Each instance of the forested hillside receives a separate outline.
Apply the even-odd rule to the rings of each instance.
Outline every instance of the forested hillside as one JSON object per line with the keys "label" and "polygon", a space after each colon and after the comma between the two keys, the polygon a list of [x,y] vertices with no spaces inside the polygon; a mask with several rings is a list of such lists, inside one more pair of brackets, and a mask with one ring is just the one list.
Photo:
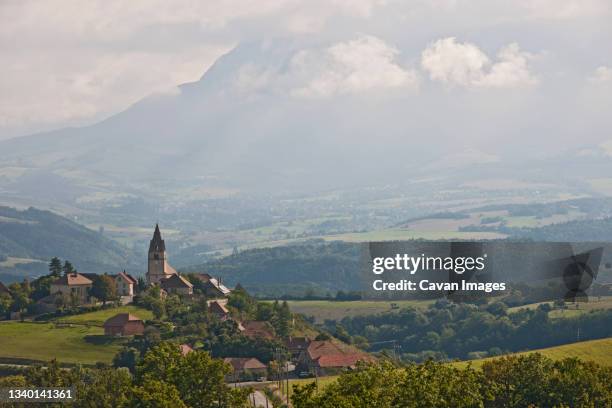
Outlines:
{"label": "forested hillside", "polygon": [[236,253],[230,256],[201,265],[185,268],[184,272],[206,272],[214,276],[221,276],[225,282],[232,285],[240,283],[252,293],[269,295],[294,294],[301,295],[310,290],[320,294],[329,291],[334,293],[339,290],[350,290],[359,289],[359,283],[356,278],[359,271],[359,245],[345,242],[335,242],[327,243],[321,240],[280,247],[254,249]]}
{"label": "forested hillside", "polygon": [[[68,219],[48,211],[43,211],[33,208],[22,211],[7,207],[0,207],[0,274],[0,278],[6,280],[10,276],[16,277],[46,273],[48,260],[54,256],[70,260],[78,270],[85,272],[109,272],[130,267],[130,255],[127,250],[115,242],[94,231],[88,229]],[[18,262],[13,261],[18,258]]]}

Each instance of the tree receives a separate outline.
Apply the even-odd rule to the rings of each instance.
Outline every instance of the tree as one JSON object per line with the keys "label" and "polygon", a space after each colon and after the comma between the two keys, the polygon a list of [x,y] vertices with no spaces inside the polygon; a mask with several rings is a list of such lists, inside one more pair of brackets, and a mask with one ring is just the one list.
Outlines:
{"label": "tree", "polygon": [[62,268],[64,275],[67,275],[75,273],[76,271],[72,264],[67,260],[66,259]]}
{"label": "tree", "polygon": [[291,318],[292,318],[289,307],[287,301],[283,301],[281,305],[277,310],[277,323],[275,329],[278,335],[284,338],[289,336],[291,328]]}
{"label": "tree", "polygon": [[93,282],[91,290],[91,294],[98,299],[103,301],[105,305],[107,301],[116,298],[116,287],[114,279],[106,274],[95,277]]}
{"label": "tree", "polygon": [[138,277],[137,282],[136,288],[139,293],[145,290],[147,286],[145,279],[142,277]]}
{"label": "tree", "polygon": [[133,390],[133,397],[126,407],[133,408],[187,408],[187,406],[181,399],[177,389],[174,385],[152,379],[148,379],[140,386],[135,387]]}
{"label": "tree", "polygon": [[50,262],[49,265],[49,269],[50,275],[54,277],[54,278],[58,278],[61,276],[63,268],[62,267],[61,261],[58,257],[53,257]]}
{"label": "tree", "polygon": [[130,372],[134,372],[139,358],[139,352],[136,348],[130,347],[125,347],[116,354],[113,360],[113,365],[115,368],[124,367],[129,368]]}
{"label": "tree", "polygon": [[175,344],[167,342],[162,342],[147,352],[142,361],[137,367],[136,374],[137,381],[142,384],[153,381],[160,381],[175,387],[179,394],[181,399],[187,406],[200,408],[217,407],[221,406],[230,408],[235,407],[243,407],[247,397],[251,390],[247,388],[243,389],[230,389],[225,382],[225,376],[230,372],[230,368],[221,360],[212,359],[207,352],[196,351],[183,356],[180,351],[179,347]]}
{"label": "tree", "polygon": [[77,406],[82,407],[94,407],[107,408],[124,407],[132,398],[132,379],[128,370],[124,368],[117,369],[107,368],[99,370],[89,370],[83,374],[76,384]]}

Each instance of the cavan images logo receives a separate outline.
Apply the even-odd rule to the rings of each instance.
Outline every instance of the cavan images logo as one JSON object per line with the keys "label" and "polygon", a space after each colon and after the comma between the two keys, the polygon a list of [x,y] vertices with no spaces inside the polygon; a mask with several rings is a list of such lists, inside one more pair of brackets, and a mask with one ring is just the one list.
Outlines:
{"label": "cavan images logo", "polygon": [[563,281],[568,291],[565,295],[565,301],[576,302],[587,302],[588,298],[587,291],[597,277],[598,272],[603,252],[603,248],[598,248],[560,260],[563,266]]}

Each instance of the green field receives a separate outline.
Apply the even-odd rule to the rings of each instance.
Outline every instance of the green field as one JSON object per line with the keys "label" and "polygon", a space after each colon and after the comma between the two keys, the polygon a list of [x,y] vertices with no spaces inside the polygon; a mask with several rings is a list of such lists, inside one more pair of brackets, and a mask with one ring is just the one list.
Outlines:
{"label": "green field", "polygon": [[80,324],[96,326],[102,326],[105,321],[116,314],[123,313],[130,313],[146,321],[154,318],[152,312],[146,309],[130,305],[128,306],[122,306],[117,308],[107,309],[81,314],[64,317],[57,319],[58,322]]}
{"label": "green field", "polygon": [[98,327],[74,326],[58,326],[53,323],[39,323],[7,321],[9,322],[0,322],[0,359],[15,358],[28,360],[49,361],[54,358],[63,363],[80,363],[88,365],[98,362],[111,362],[113,357],[119,350],[125,339],[107,340],[103,334],[103,329]]}
{"label": "green field", "polygon": [[[612,308],[612,296],[597,297],[593,296],[588,300],[590,302],[566,303],[566,309],[554,309],[549,312],[549,317],[553,318],[574,317],[593,310],[610,309]],[[553,302],[542,302],[510,308],[508,313],[512,313],[524,308],[533,310],[542,304],[548,304],[553,308]]]}
{"label": "green field", "polygon": [[[292,301],[288,301],[291,311],[297,313],[307,316],[313,316],[317,322],[322,322],[327,319],[334,320],[340,320],[344,317],[350,316],[369,315],[385,312],[396,311],[408,306],[419,307],[426,307],[434,302],[429,300],[421,300],[373,301],[369,300],[347,301],[307,300],[296,300]],[[392,309],[391,303],[395,303],[399,309]]]}
{"label": "green field", "polygon": [[64,317],[47,323],[19,322],[14,321],[0,322],[0,361],[10,359],[18,359],[42,361],[48,361],[54,358],[63,363],[79,363],[88,365],[103,362],[109,363],[125,342],[125,338],[110,338],[105,336],[102,327],[104,321],[118,313],[131,313],[145,320],[153,318],[151,311],[133,306],[122,306],[122,307]]}
{"label": "green field", "polygon": [[[558,360],[569,357],[576,357],[586,361],[593,361],[601,365],[608,366],[612,366],[612,338],[602,339],[580,342],[553,347],[534,350],[518,353],[515,355],[522,355],[537,352],[554,360]],[[499,357],[492,357],[483,359],[467,361],[460,361],[451,363],[452,365],[460,368],[464,368],[469,364],[476,368],[480,368],[485,361],[489,361]]]}

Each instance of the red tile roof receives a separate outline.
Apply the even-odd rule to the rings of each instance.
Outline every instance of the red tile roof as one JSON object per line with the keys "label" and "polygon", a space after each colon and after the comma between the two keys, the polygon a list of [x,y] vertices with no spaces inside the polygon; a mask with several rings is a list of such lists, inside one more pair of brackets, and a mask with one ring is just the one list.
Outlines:
{"label": "red tile roof", "polygon": [[182,355],[185,356],[191,352],[193,352],[194,351],[192,347],[191,347],[187,344],[182,344],[179,346]]}
{"label": "red tile roof", "polygon": [[308,347],[307,352],[309,359],[321,368],[342,367],[353,367],[359,360],[367,361],[371,360],[371,357],[364,353],[347,348],[343,348],[329,340],[324,341],[312,341]]}
{"label": "red tile roof", "polygon": [[129,313],[120,313],[110,318],[104,322],[103,327],[123,327],[126,323],[134,321],[143,321],[138,317]]}
{"label": "red tile roof", "polygon": [[188,280],[177,274],[174,274],[168,278],[162,280],[161,283],[162,288],[183,288],[187,287],[188,288],[192,288],[193,286]]}
{"label": "red tile roof", "polygon": [[243,333],[246,336],[252,338],[263,338],[270,339],[274,338],[274,334],[273,329],[268,322],[264,321],[248,321],[243,323],[244,329],[245,329]]}
{"label": "red tile roof", "polygon": [[94,282],[81,274],[77,273],[70,273],[72,274],[65,275],[61,277],[52,283],[52,285],[74,286],[81,285],[90,285]]}
{"label": "red tile roof", "polygon": [[229,358],[224,358],[224,362],[230,364],[235,371],[240,371],[258,369],[265,369],[268,367],[256,358],[247,358],[227,357]]}

